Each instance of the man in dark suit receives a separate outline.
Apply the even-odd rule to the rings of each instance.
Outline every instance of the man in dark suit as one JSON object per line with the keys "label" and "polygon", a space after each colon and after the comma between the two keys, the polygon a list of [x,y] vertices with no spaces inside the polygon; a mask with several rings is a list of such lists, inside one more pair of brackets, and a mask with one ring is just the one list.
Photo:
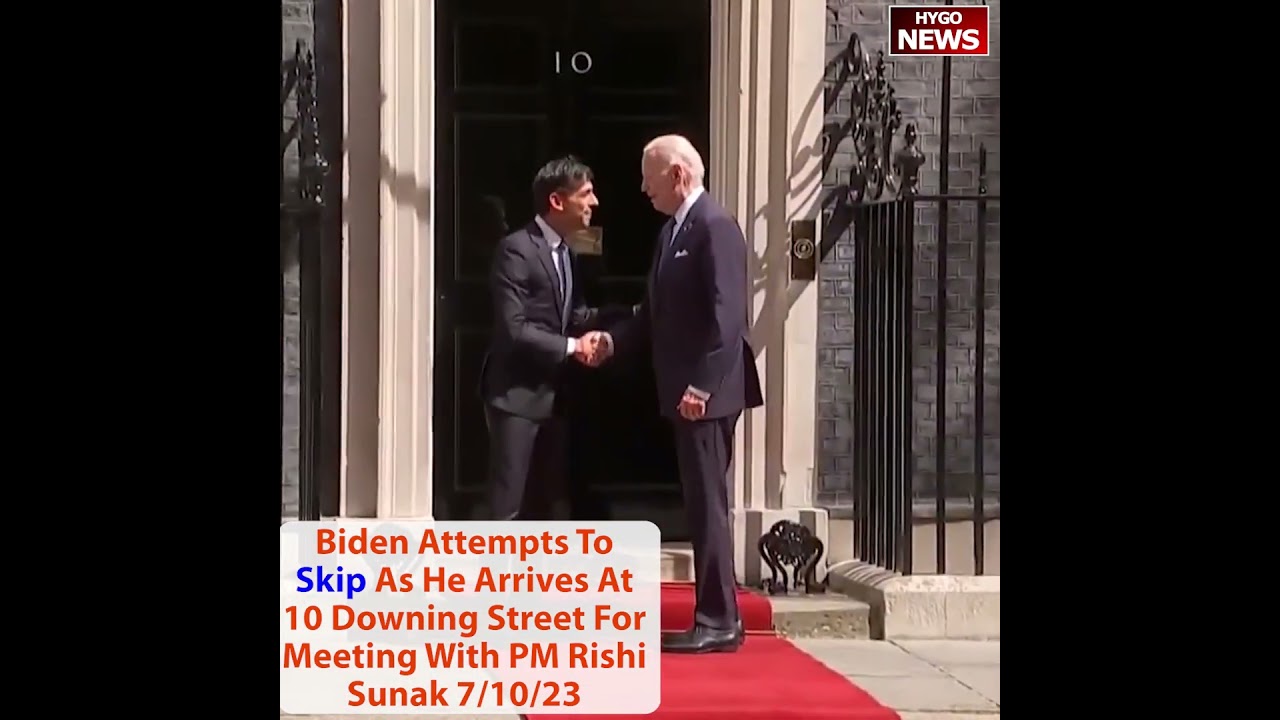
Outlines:
{"label": "man in dark suit", "polygon": [[587,332],[599,312],[585,305],[575,281],[575,260],[565,238],[589,226],[592,211],[598,204],[590,168],[572,156],[549,161],[534,177],[533,192],[536,214],[532,222],[503,238],[495,248],[491,270],[491,289],[494,317],[492,336],[481,373],[481,387],[490,436],[489,471],[492,518],[499,520],[551,520],[554,502],[566,495],[566,427],[562,388],[567,364],[574,358],[590,366],[598,363],[599,332]]}
{"label": "man in dark suit", "polygon": [[658,211],[671,217],[660,232],[645,298],[634,317],[604,336],[604,355],[647,348],[652,354],[660,412],[672,422],[689,529],[692,533],[696,590],[695,624],[689,632],[663,636],[663,650],[675,652],[735,651],[744,639],[737,608],[728,480],[735,426],[743,410],[764,404],[754,354],[748,343],[748,269],[746,241],[735,220],[703,190],[704,165],[698,152],[686,138],[669,134],[648,143],[642,157],[642,188]]}

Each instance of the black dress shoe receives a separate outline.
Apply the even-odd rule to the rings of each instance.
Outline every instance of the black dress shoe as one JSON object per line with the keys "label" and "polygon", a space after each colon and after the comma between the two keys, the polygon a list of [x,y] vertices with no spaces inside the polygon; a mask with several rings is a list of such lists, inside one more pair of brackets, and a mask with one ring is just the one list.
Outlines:
{"label": "black dress shoe", "polygon": [[662,638],[662,652],[697,654],[715,652],[735,652],[744,642],[744,634],[740,621],[730,630],[718,630],[702,625],[695,625],[691,630],[679,633],[665,634]]}

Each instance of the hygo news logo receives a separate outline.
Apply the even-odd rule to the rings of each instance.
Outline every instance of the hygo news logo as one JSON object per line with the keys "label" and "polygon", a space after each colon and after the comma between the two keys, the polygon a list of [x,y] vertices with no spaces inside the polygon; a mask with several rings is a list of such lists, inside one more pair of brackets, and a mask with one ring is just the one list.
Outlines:
{"label": "hygo news logo", "polygon": [[963,6],[890,6],[889,11],[889,56],[977,56],[984,57],[989,55],[989,9],[986,5]]}

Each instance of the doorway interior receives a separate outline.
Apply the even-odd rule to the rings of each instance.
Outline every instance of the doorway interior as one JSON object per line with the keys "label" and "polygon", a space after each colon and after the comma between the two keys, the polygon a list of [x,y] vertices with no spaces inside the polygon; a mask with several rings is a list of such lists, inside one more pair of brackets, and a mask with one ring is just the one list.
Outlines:
{"label": "doorway interior", "polygon": [[[685,0],[562,0],[552,3],[509,0],[444,0],[437,5],[436,300],[434,442],[434,516],[441,520],[487,519],[486,484],[487,437],[479,394],[479,371],[489,338],[492,310],[487,283],[491,250],[503,235],[532,221],[531,179],[537,168],[554,156],[573,153],[592,166],[600,203],[592,222],[602,230],[604,255],[581,258],[580,281],[589,304],[629,306],[641,301],[657,232],[665,220],[639,190],[640,151],[648,138],[671,132],[686,134],[706,157],[709,149],[710,53],[710,3]],[[648,358],[632,362],[611,362],[596,370],[575,367],[571,419],[570,482],[583,490],[590,519],[646,519],[658,524],[666,541],[688,539],[670,430],[658,412]]]}

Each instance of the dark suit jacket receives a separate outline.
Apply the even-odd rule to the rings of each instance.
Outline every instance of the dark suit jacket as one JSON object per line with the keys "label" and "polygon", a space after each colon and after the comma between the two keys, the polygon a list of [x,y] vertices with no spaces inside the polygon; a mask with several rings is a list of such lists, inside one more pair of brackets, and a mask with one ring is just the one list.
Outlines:
{"label": "dark suit jacket", "polygon": [[748,339],[748,265],[745,239],[735,220],[705,191],[695,202],[669,248],[660,236],[651,267],[646,297],[633,318],[612,332],[616,353],[631,352],[646,344],[652,353],[660,413],[671,418],[679,418],[677,407],[688,385],[710,394],[705,418],[723,418],[763,404],[758,371]]}
{"label": "dark suit jacket", "polygon": [[586,306],[582,299],[579,268],[576,257],[569,251],[573,284],[570,317],[562,319],[563,304],[550,246],[535,221],[504,237],[495,248],[490,275],[493,314],[493,330],[481,373],[481,393],[486,403],[505,412],[532,419],[545,419],[552,416],[568,363],[574,361],[566,353],[568,337],[576,337],[594,325],[597,311]]}

